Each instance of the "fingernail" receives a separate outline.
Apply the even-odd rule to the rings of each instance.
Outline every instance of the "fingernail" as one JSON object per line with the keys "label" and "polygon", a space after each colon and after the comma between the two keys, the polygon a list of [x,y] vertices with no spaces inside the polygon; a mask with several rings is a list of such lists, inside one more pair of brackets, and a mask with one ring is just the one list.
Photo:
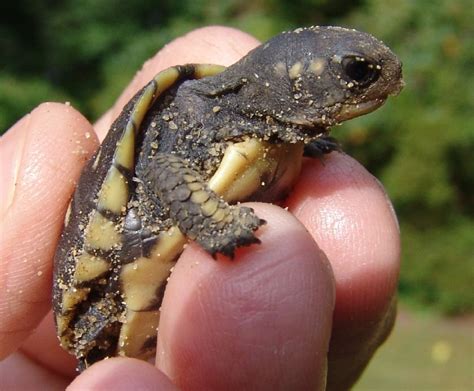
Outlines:
{"label": "fingernail", "polygon": [[14,202],[21,160],[26,140],[27,129],[30,121],[30,116],[29,114],[18,122],[3,135],[0,140],[0,157],[1,161],[0,166],[0,217],[4,217]]}

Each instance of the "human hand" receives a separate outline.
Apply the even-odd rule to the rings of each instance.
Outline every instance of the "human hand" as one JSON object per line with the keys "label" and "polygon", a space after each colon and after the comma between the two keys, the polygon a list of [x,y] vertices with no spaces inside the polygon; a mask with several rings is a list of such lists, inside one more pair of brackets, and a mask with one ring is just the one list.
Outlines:
{"label": "human hand", "polygon": [[[328,368],[328,389],[348,389],[390,331],[394,319],[399,257],[399,232],[393,210],[379,182],[354,160],[344,154],[332,153],[322,160],[306,160],[301,177],[287,202],[288,210],[265,204],[251,204],[257,214],[269,223],[256,232],[263,244],[237,250],[234,261],[214,260],[194,243],[186,248],[170,279],[163,303],[157,351],[157,367],[134,359],[114,358],[97,363],[75,378],[75,359],[59,348],[50,311],[52,260],[67,205],[82,167],[98,143],[93,127],[69,105],[43,104],[16,124],[0,140],[1,171],[0,278],[0,358],[5,358],[0,367],[1,389],[63,389],[70,383],[70,389],[194,389],[262,390],[285,389],[324,389],[325,374]],[[212,27],[195,31],[171,43],[144,66],[114,106],[96,123],[95,130],[101,140],[127,100],[157,72],[171,65],[189,62],[231,64],[259,43],[252,38],[232,29]]]}

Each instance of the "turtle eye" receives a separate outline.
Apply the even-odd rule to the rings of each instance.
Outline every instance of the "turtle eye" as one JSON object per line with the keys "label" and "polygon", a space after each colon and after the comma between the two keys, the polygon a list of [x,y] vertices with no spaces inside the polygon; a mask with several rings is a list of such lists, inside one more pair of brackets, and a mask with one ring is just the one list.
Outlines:
{"label": "turtle eye", "polygon": [[369,61],[361,57],[357,56],[347,56],[342,59],[342,67],[345,74],[348,80],[361,87],[365,87],[371,84],[377,80],[380,74],[380,66],[376,65]]}

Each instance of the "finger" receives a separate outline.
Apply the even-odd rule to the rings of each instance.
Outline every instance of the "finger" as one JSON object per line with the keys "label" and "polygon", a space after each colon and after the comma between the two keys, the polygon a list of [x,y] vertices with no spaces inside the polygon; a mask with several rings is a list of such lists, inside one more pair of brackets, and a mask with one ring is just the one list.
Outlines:
{"label": "finger", "polygon": [[73,379],[77,374],[76,370],[77,364],[77,360],[70,354],[60,347],[55,328],[52,311],[50,311],[33,332],[24,342],[21,346],[19,351],[23,353],[40,365],[49,368],[65,378]]}
{"label": "finger", "polygon": [[343,387],[333,389],[346,389],[357,377],[375,350],[388,334],[393,324],[395,309],[395,299],[399,267],[400,252],[399,229],[394,211],[380,183],[358,163],[347,155],[333,152],[323,160],[306,160],[300,179],[288,201],[289,210],[303,223],[330,260],[336,282],[336,304],[334,316],[334,327],[329,356],[329,372],[328,385],[335,386],[334,382],[338,382]]}
{"label": "finger", "polygon": [[2,390],[38,390],[42,389],[47,390],[64,390],[68,383],[67,379],[44,368],[34,361],[25,356],[20,353],[14,353],[0,363],[0,385]]}
{"label": "finger", "polygon": [[56,244],[63,222],[63,216],[77,177],[82,166],[96,146],[96,140],[91,126],[81,115],[69,106],[58,104],[43,104],[21,120],[1,138],[0,143],[2,186],[0,190],[2,203],[0,231],[0,320],[0,359],[13,351],[39,323],[50,307],[52,260]]}
{"label": "finger", "polygon": [[114,106],[99,119],[95,126],[96,131],[100,139],[104,138],[113,121],[120,113],[123,107],[133,95],[159,72],[171,66],[189,63],[206,63],[224,65],[229,65],[235,62],[260,43],[249,35],[231,28],[216,26],[212,26],[195,30],[184,36],[176,39],[159,51],[154,57],[147,61],[118,99]]}
{"label": "finger", "polygon": [[112,358],[95,364],[89,368],[80,375],[71,383],[67,389],[68,391],[97,390],[109,390],[122,391],[137,390],[144,391],[148,390],[161,391],[176,391],[178,390],[164,374],[152,365],[139,360],[127,358]]}
{"label": "finger", "polygon": [[281,208],[267,204],[252,204],[258,216],[269,222],[257,231],[262,244],[239,249],[233,262],[219,258],[217,262],[195,244],[186,250],[175,268],[168,284],[162,308],[158,340],[157,362],[159,367],[181,388],[197,390],[222,389],[320,389],[325,380],[326,358],[331,329],[334,298],[332,275],[328,262],[305,229],[295,218]]}

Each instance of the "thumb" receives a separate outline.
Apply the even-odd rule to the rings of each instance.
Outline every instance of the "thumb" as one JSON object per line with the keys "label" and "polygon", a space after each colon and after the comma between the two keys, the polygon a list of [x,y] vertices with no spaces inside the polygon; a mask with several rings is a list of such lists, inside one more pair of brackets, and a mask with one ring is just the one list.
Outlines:
{"label": "thumb", "polygon": [[95,148],[96,140],[91,126],[77,111],[66,105],[48,103],[40,106],[17,123],[0,139],[0,184],[0,217],[0,320],[0,359],[14,351],[47,313],[50,303],[52,258],[63,221],[64,212],[82,166]]}

